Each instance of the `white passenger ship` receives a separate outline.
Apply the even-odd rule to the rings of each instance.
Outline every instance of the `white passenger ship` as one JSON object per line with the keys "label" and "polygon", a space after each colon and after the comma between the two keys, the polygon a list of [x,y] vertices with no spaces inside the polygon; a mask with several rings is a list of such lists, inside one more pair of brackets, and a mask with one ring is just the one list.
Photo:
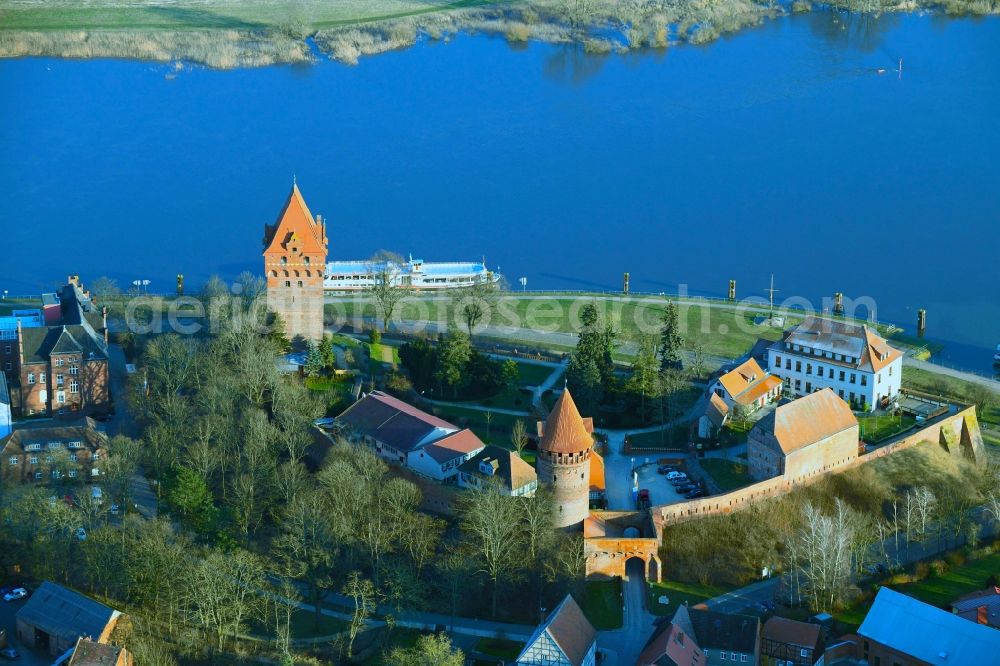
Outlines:
{"label": "white passenger ship", "polygon": [[[425,262],[411,257],[404,264],[390,262],[389,267],[394,285],[417,290],[437,290],[469,287],[478,284],[498,283],[501,277],[498,272],[487,269],[485,263],[467,262]],[[330,292],[346,292],[362,290],[375,284],[375,274],[381,274],[385,271],[386,263],[382,262],[373,263],[368,261],[335,261],[327,263],[324,278],[324,290]]]}

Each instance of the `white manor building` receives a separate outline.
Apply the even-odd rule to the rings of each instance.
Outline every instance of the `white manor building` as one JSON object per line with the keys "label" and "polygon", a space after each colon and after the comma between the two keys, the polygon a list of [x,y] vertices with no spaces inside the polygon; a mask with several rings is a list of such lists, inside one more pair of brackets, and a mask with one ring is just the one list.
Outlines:
{"label": "white manor building", "polygon": [[897,399],[900,390],[902,370],[902,352],[890,346],[887,341],[868,326],[809,316],[805,321],[767,349],[769,371],[783,380],[785,396],[804,396],[828,387],[855,409],[872,411],[887,407]]}

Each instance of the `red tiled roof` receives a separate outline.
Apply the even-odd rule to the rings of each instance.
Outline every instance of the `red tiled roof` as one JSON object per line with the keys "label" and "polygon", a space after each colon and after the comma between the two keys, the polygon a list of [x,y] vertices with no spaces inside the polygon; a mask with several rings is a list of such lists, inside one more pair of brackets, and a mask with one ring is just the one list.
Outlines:
{"label": "red tiled roof", "polygon": [[450,434],[423,447],[425,452],[438,463],[442,463],[480,451],[486,446],[470,429],[464,429],[457,432]]}
{"label": "red tiled roof", "polygon": [[324,225],[313,217],[306,204],[297,185],[294,185],[276,223],[265,228],[265,255],[283,253],[288,245],[295,244],[303,254],[327,253],[327,241]]}
{"label": "red tiled roof", "polygon": [[774,412],[759,423],[757,427],[773,427],[773,435],[785,454],[813,444],[852,427],[858,427],[858,422],[847,403],[828,387],[780,406]]}
{"label": "red tiled roof", "polygon": [[821,636],[821,629],[818,625],[796,621],[776,616],[769,619],[764,625],[762,631],[762,637],[777,642],[807,648],[814,648],[819,644]]}
{"label": "red tiled roof", "polygon": [[568,389],[565,389],[556,402],[543,427],[539,450],[560,453],[571,453],[580,452],[592,448],[593,442],[593,427],[591,419],[588,429],[588,424],[581,416]]}

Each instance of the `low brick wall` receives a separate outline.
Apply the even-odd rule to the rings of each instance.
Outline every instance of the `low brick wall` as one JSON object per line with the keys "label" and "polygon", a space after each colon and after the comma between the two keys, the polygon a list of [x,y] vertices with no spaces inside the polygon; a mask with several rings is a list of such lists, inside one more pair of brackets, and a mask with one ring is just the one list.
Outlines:
{"label": "low brick wall", "polygon": [[651,509],[658,536],[662,536],[662,527],[695,518],[725,514],[744,508],[753,502],[780,496],[797,487],[813,483],[832,473],[839,473],[878,458],[911,448],[923,442],[936,443],[952,455],[961,455],[978,461],[984,459],[983,441],[974,407],[969,406],[953,414],[940,417],[922,429],[912,432],[893,442],[866,453],[831,470],[793,479],[777,477],[759,482],[728,493],[674,504],[656,506]]}

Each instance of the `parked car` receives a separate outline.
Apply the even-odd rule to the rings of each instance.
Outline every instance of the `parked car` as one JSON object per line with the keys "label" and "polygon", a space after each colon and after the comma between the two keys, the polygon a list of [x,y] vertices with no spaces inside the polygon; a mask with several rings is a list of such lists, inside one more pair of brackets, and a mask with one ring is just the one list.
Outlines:
{"label": "parked car", "polygon": [[690,483],[690,479],[686,475],[684,476],[676,477],[668,480],[672,485],[677,486],[685,484]]}
{"label": "parked car", "polygon": [[0,651],[0,657],[7,660],[16,660],[20,658],[20,655],[15,648],[6,648]]}
{"label": "parked car", "polygon": [[4,594],[3,598],[5,602],[10,602],[23,599],[28,597],[28,593],[25,588],[21,587],[22,588],[16,588],[9,592]]}
{"label": "parked car", "polygon": [[651,505],[650,497],[648,489],[641,489],[638,494],[637,504],[639,509],[648,509]]}
{"label": "parked car", "polygon": [[117,516],[120,511],[121,511],[121,507],[116,504],[112,504],[108,511],[112,516]]}
{"label": "parked car", "polygon": [[677,471],[675,467],[668,465],[665,465],[658,467],[658,474],[666,475],[672,472],[676,472]]}
{"label": "parked car", "polygon": [[672,471],[665,474],[668,480],[680,478],[686,478],[686,474],[682,472],[676,471]]}
{"label": "parked car", "polygon": [[700,489],[695,489],[685,494],[686,499],[691,499],[700,497],[704,495],[704,492]]}
{"label": "parked car", "polygon": [[77,540],[83,541],[87,538],[87,534],[85,529],[82,527],[78,527],[75,533]]}
{"label": "parked car", "polygon": [[679,493],[686,493],[696,489],[698,489],[698,485],[693,483],[689,483],[683,484],[675,487],[675,490]]}

